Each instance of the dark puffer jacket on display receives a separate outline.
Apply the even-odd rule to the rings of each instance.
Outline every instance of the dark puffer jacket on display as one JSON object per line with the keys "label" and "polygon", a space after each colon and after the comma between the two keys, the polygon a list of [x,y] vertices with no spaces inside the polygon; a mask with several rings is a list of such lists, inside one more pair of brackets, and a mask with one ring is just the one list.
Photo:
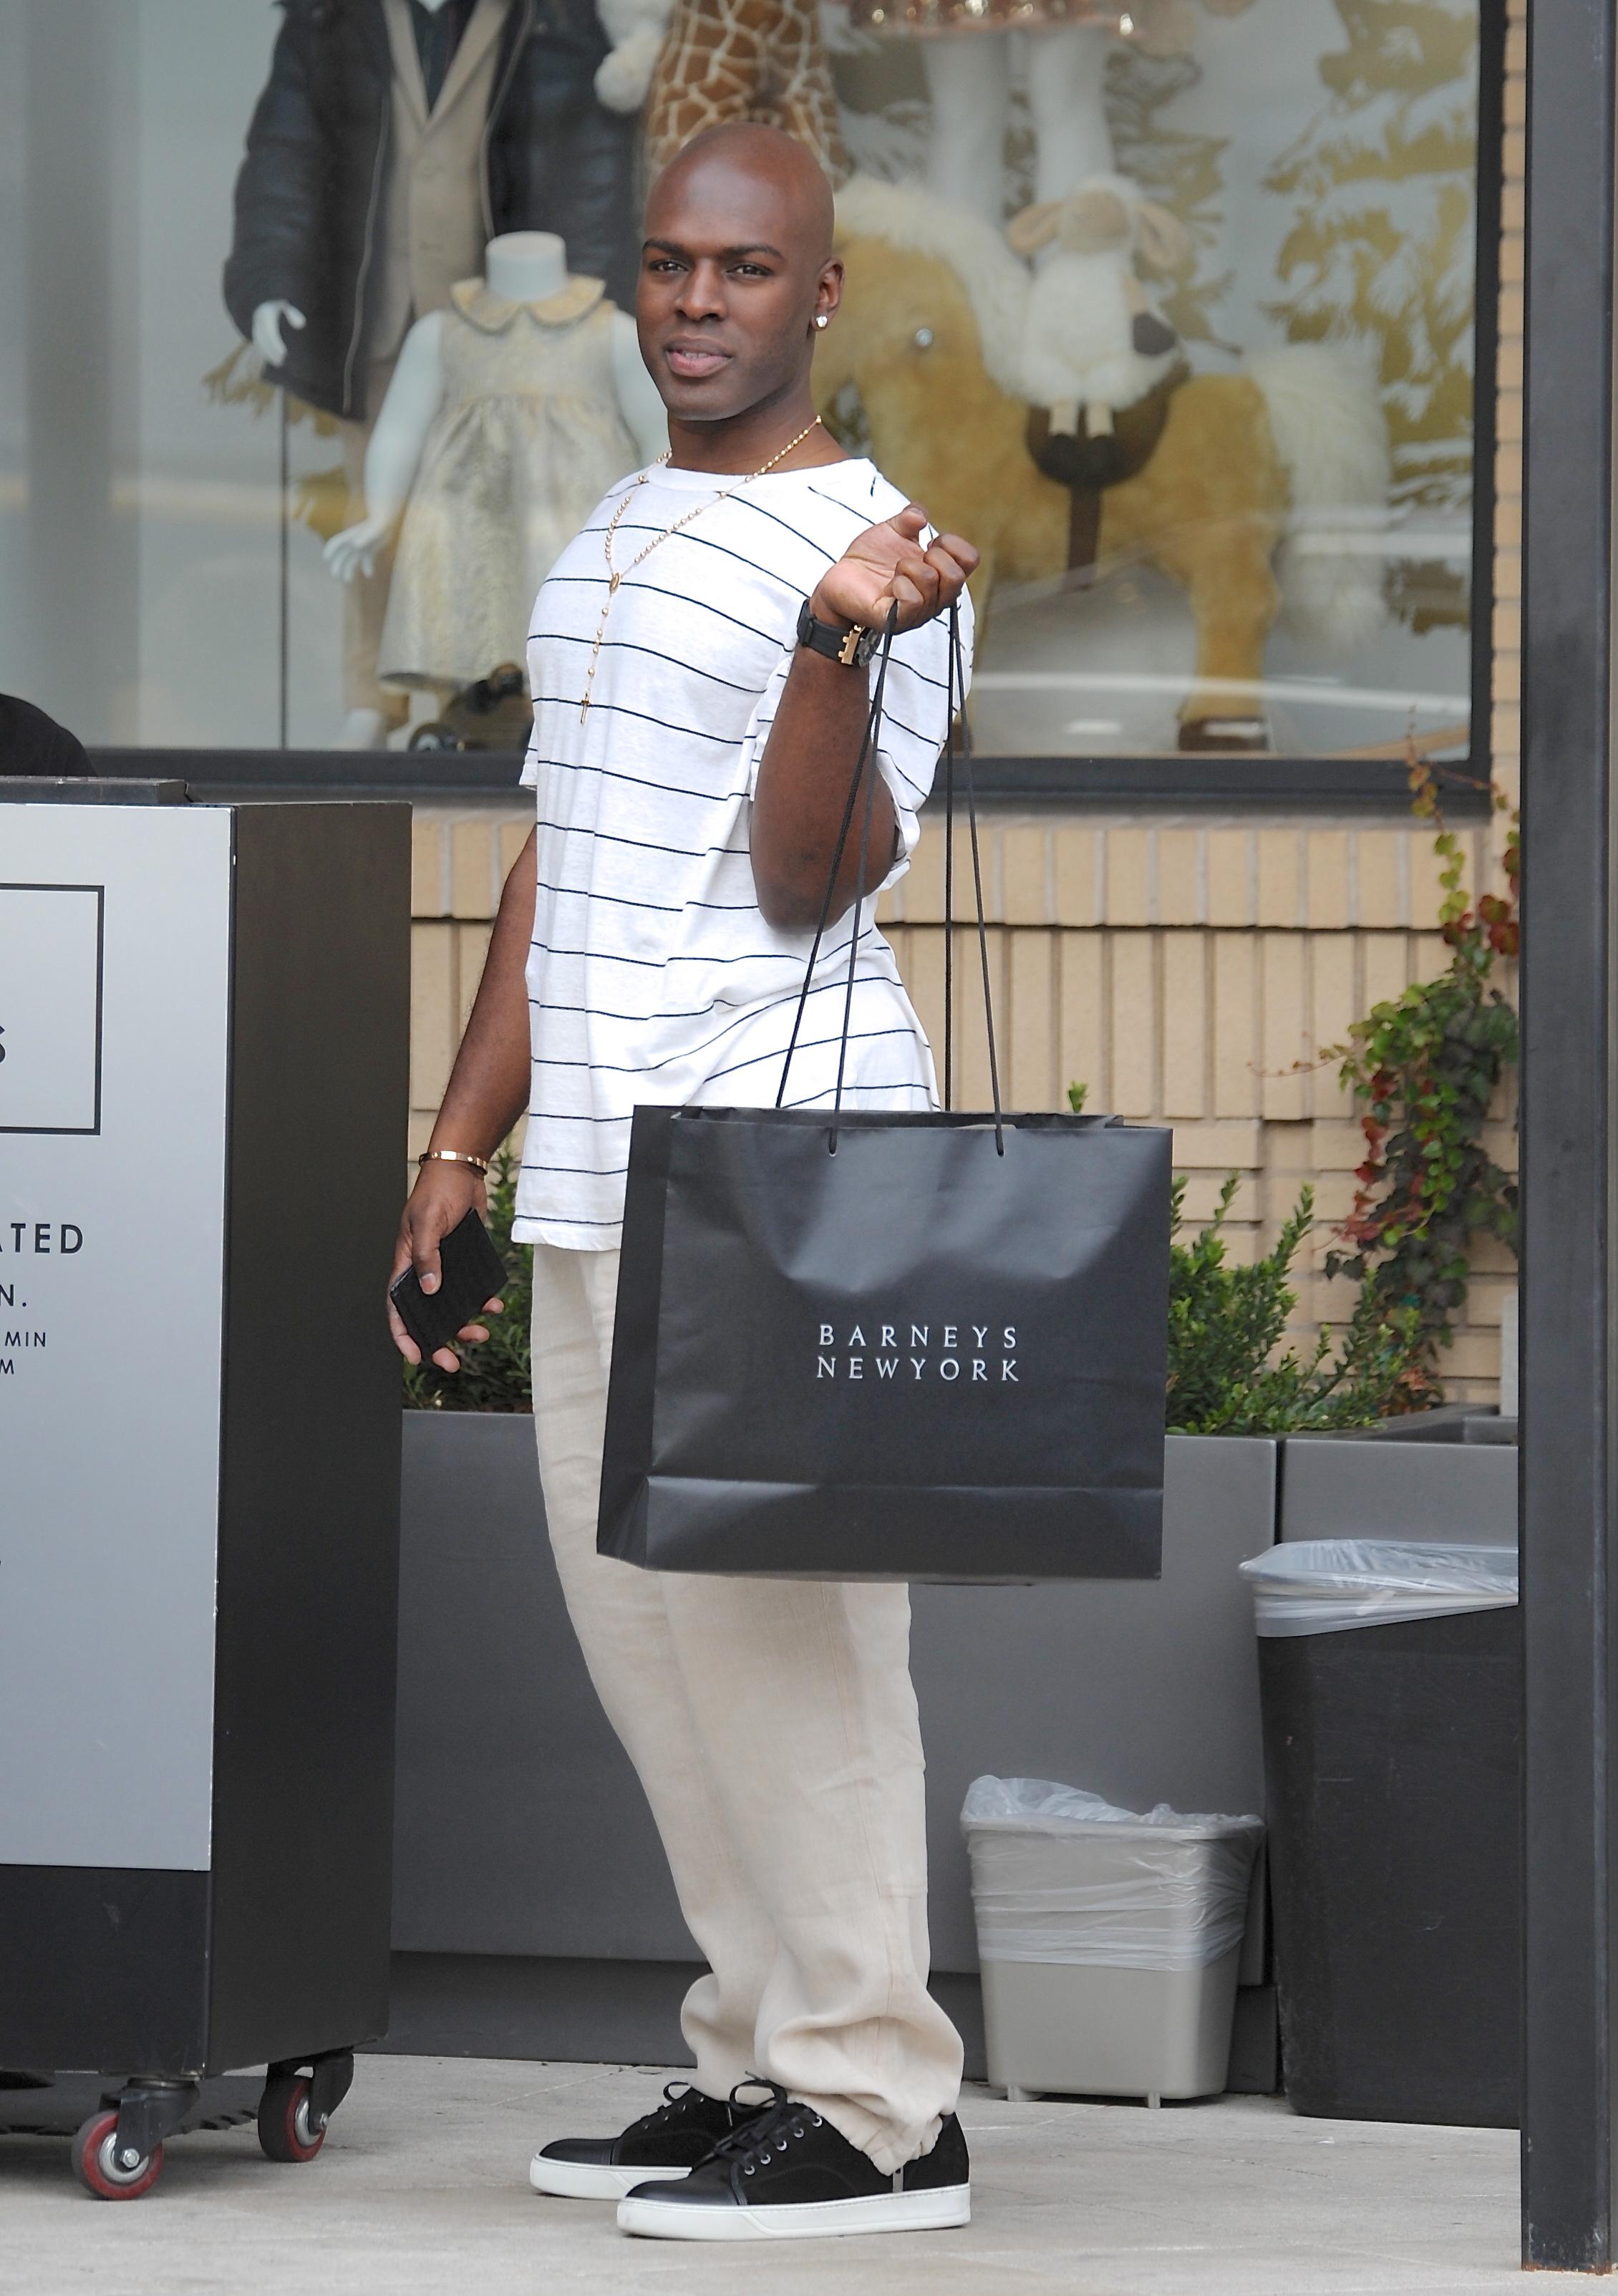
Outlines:
{"label": "dark puffer jacket on display", "polygon": [[[366,353],[381,269],[377,257],[392,118],[392,63],[382,0],[280,0],[283,12],[268,81],[254,111],[235,193],[234,239],[224,274],[225,303],[242,334],[251,336],[253,313],[266,300],[286,299],[305,315],[306,327],[285,330],[288,358],[267,377],[324,411],[357,420],[365,414]],[[481,192],[487,235],[518,230],[549,230],[565,240],[571,271],[604,279],[612,299],[632,308],[637,258],[635,180],[636,119],[605,110],[595,96],[594,76],[609,46],[590,0],[513,0],[501,37],[489,111],[480,146]]]}

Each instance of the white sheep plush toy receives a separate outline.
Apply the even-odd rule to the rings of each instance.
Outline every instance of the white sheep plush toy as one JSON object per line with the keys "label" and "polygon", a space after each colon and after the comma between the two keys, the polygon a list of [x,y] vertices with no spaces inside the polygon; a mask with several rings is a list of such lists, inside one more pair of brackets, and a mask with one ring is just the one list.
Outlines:
{"label": "white sheep plush toy", "polygon": [[637,112],[645,102],[667,31],[673,0],[596,0],[596,13],[612,47],[599,65],[595,79],[595,94],[604,107],[624,113]]}
{"label": "white sheep plush toy", "polygon": [[1187,266],[1194,250],[1180,220],[1120,174],[1088,177],[1064,198],[1027,208],[1012,221],[1006,234],[1015,251],[1035,260],[1023,361],[1025,393],[1032,404],[1049,409],[1052,437],[1078,432],[1081,410],[1091,444],[1113,434],[1114,414],[1136,404],[1168,375],[1180,358],[1180,340],[1138,273],[1137,259],[1170,274]]}

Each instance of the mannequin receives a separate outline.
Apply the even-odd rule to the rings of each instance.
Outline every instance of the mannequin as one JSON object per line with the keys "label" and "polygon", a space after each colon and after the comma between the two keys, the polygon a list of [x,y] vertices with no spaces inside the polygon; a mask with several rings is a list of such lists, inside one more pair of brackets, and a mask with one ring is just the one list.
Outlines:
{"label": "mannequin", "polygon": [[[235,193],[233,241],[223,279],[227,308],[265,362],[267,380],[336,419],[350,499],[359,503],[369,432],[411,323],[447,306],[452,286],[480,270],[489,237],[535,228],[561,234],[578,267],[624,299],[637,266],[634,118],[598,95],[595,77],[617,54],[592,0],[424,0],[413,11],[410,0],[283,0],[269,75],[255,107]],[[403,699],[378,683],[375,660],[389,594],[386,552],[343,593],[343,747],[375,746],[403,717]]]}
{"label": "mannequin", "polygon": [[[328,542],[324,557],[333,576],[346,584],[365,575],[399,537],[394,590],[382,643],[380,668],[388,685],[448,686],[487,673],[518,645],[531,597],[554,552],[598,496],[619,473],[667,448],[665,410],[641,359],[633,319],[603,302],[600,284],[569,275],[563,242],[553,234],[506,234],[488,243],[484,280],[457,284],[451,310],[431,313],[408,332],[365,460],[365,516]],[[522,580],[532,587],[514,603],[521,627],[497,647],[478,633],[510,621],[511,602],[498,586]],[[572,398],[549,407],[561,430],[546,430],[546,395],[560,370]],[[592,401],[589,421],[582,421],[580,390]],[[536,471],[535,454],[552,457],[552,468]]]}

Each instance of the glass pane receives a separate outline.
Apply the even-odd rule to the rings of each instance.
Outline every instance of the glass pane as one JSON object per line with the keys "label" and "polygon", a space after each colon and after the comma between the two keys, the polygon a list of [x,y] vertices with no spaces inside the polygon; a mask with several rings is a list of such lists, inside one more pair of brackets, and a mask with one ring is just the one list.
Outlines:
{"label": "glass pane", "polygon": [[1294,756],[1395,753],[1410,733],[1436,758],[1469,748],[1477,6],[1474,0],[1149,0],[1132,10],[1083,0],[857,0],[835,60],[850,154],[862,178],[846,196],[850,294],[824,357],[846,382],[839,407],[893,479],[995,555],[975,699],[984,750],[1024,756],[1264,749]]}

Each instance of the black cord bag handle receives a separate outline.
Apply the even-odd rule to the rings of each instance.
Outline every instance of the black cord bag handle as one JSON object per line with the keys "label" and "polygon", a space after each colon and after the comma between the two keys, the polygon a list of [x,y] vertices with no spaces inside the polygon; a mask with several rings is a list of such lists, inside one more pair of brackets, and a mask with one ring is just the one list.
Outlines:
{"label": "black cord bag handle", "polygon": [[[1004,1133],[984,908],[972,740],[965,709],[966,683],[957,603],[949,608],[948,729],[945,746],[945,1003],[943,1099],[946,1111],[953,1108],[953,1026],[954,823],[957,758],[962,764],[970,835],[977,926],[997,1151],[1004,1156]],[[829,1152],[835,1153],[843,1090],[858,948],[866,930],[863,912],[869,874],[869,848],[885,686],[899,609],[894,603],[884,627],[866,729],[846,799],[825,895],[785,1054],[775,1106],[783,1107],[790,1070],[829,919],[863,778],[865,788],[834,1110],[828,1141]]]}

